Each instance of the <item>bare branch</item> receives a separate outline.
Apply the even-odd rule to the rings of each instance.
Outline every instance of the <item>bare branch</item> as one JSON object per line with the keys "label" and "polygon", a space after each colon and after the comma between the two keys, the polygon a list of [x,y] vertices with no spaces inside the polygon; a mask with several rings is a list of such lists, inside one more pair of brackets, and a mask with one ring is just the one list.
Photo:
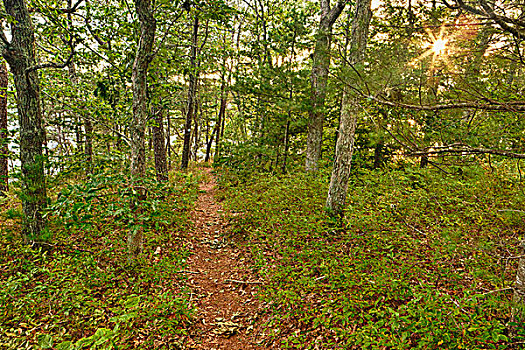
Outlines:
{"label": "bare branch", "polygon": [[493,149],[477,147],[473,147],[463,144],[457,143],[453,144],[444,146],[430,146],[425,148],[421,150],[413,151],[407,155],[412,156],[422,156],[436,154],[453,154],[460,155],[487,154],[497,155],[506,157],[510,158],[521,159],[525,159],[525,154],[517,153],[512,151]]}
{"label": "bare branch", "polygon": [[520,112],[525,111],[525,101],[512,101],[504,102],[490,101],[487,103],[481,103],[469,101],[459,101],[455,102],[453,101],[445,104],[427,105],[417,105],[401,103],[389,101],[370,95],[366,95],[359,91],[362,97],[387,106],[417,110],[429,111],[433,111],[457,109],[476,109],[488,111],[499,111]]}

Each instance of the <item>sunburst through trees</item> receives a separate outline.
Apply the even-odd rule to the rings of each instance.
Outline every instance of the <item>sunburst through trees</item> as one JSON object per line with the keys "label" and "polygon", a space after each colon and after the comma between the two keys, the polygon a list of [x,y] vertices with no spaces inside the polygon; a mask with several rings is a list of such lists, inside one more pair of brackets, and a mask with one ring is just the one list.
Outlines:
{"label": "sunburst through trees", "polygon": [[413,67],[419,64],[425,62],[430,58],[430,65],[429,69],[432,73],[437,69],[446,69],[450,72],[455,70],[452,62],[452,58],[461,51],[459,42],[463,40],[471,40],[477,31],[477,27],[475,23],[470,23],[468,19],[464,17],[460,17],[453,24],[442,24],[437,33],[430,28],[424,28],[426,34],[420,45],[425,51],[408,64]]}

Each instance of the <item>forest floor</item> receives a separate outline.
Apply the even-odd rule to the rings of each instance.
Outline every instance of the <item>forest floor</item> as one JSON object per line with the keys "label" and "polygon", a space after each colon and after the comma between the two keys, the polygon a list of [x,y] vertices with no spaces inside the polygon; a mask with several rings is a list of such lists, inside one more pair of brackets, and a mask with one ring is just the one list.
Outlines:
{"label": "forest floor", "polygon": [[191,254],[187,261],[188,285],[192,291],[191,302],[197,308],[194,326],[190,332],[187,348],[194,349],[260,349],[262,344],[261,321],[259,317],[261,305],[257,297],[259,285],[262,283],[252,271],[249,254],[227,238],[226,231],[228,227],[221,204],[215,198],[217,184],[210,168],[202,168],[205,175],[199,189],[199,196],[194,210],[191,215],[195,227],[189,238],[188,248]]}

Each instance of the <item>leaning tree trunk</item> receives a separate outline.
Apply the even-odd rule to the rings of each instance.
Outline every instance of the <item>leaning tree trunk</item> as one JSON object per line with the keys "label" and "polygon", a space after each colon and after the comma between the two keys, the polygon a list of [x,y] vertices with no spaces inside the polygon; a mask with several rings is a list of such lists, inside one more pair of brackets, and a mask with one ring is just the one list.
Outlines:
{"label": "leaning tree trunk", "polygon": [[14,80],[17,93],[17,103],[20,131],[20,153],[22,177],[21,182],[22,188],[21,197],[24,214],[23,233],[26,242],[42,240],[41,234],[45,226],[45,221],[42,215],[42,211],[46,203],[46,185],[44,173],[44,166],[43,145],[45,138],[45,130],[43,126],[40,92],[40,84],[37,70],[33,68],[36,64],[35,55],[35,42],[34,31],[29,13],[24,0],[4,0],[5,11],[12,19],[10,23],[11,28],[12,42],[4,48],[2,54],[9,64]]}
{"label": "leaning tree trunk", "polygon": [[[132,71],[133,101],[132,105],[133,109],[133,123],[131,126],[131,175],[136,178],[144,177],[146,170],[145,147],[145,137],[148,106],[147,105],[147,76],[149,64],[152,58],[152,50],[155,36],[156,22],[152,10],[152,5],[151,0],[135,0],[135,6],[140,26],[140,36]],[[142,227],[138,226],[129,230],[127,239],[128,251],[128,261],[133,261],[141,252],[143,248],[142,235]],[[138,201],[145,199],[146,193],[142,187],[137,187],[139,195]]]}
{"label": "leaning tree trunk", "polygon": [[8,190],[9,186],[8,156],[9,152],[8,147],[8,131],[7,133],[8,126],[7,103],[8,74],[5,61],[0,62],[0,196],[4,196]]}
{"label": "leaning tree trunk", "polygon": [[164,130],[163,110],[159,109],[154,115],[155,123],[152,128],[153,130],[153,145],[154,151],[155,167],[156,171],[157,181],[164,182],[168,180],[168,173],[165,141]]}
{"label": "leaning tree trunk", "polygon": [[321,155],[324,115],[324,105],[325,101],[330,62],[330,54],[332,27],[344,8],[346,1],[340,1],[331,9],[329,0],[321,0],[321,18],[317,35],[315,49],[313,55],[313,64],[311,74],[311,108],[309,112],[306,158],[305,168],[307,172],[317,172],[318,168],[318,163]]}
{"label": "leaning tree trunk", "polygon": [[[336,152],[326,204],[326,208],[329,213],[333,215],[341,215],[345,205],[351,166],[351,161],[353,152],[356,126],[359,107],[357,99],[351,97],[348,93],[348,87],[343,88],[343,94],[341,114],[341,119],[338,138],[336,146]],[[368,36],[369,26],[371,18],[371,0],[358,0],[356,6],[356,10],[352,25],[351,44],[351,49],[349,57],[350,62],[354,65],[360,65],[363,63]]]}
{"label": "leaning tree trunk", "polygon": [[189,164],[191,141],[191,126],[194,118],[198,76],[197,61],[199,18],[197,12],[195,14],[192,37],[192,44],[190,58],[190,68],[191,70],[189,80],[188,99],[184,135],[183,150],[182,152],[181,169],[187,169]]}

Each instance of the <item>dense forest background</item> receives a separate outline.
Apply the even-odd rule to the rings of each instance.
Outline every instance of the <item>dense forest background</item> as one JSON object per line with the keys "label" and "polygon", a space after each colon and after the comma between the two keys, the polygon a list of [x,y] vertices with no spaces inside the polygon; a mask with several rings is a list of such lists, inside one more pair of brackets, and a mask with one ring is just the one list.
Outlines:
{"label": "dense forest background", "polygon": [[197,311],[191,288],[187,284],[193,210],[199,194],[199,184],[212,176],[201,167],[213,166],[227,227],[220,233],[245,250],[249,267],[261,282],[258,298],[265,304],[260,348],[486,349],[521,348],[525,342],[525,250],[524,229],[525,199],[521,160],[525,158],[524,43],[525,15],[521,1],[395,0],[318,1],[4,0],[0,7],[2,62],[0,68],[0,246],[0,346],[10,349],[151,348],[192,348]]}

